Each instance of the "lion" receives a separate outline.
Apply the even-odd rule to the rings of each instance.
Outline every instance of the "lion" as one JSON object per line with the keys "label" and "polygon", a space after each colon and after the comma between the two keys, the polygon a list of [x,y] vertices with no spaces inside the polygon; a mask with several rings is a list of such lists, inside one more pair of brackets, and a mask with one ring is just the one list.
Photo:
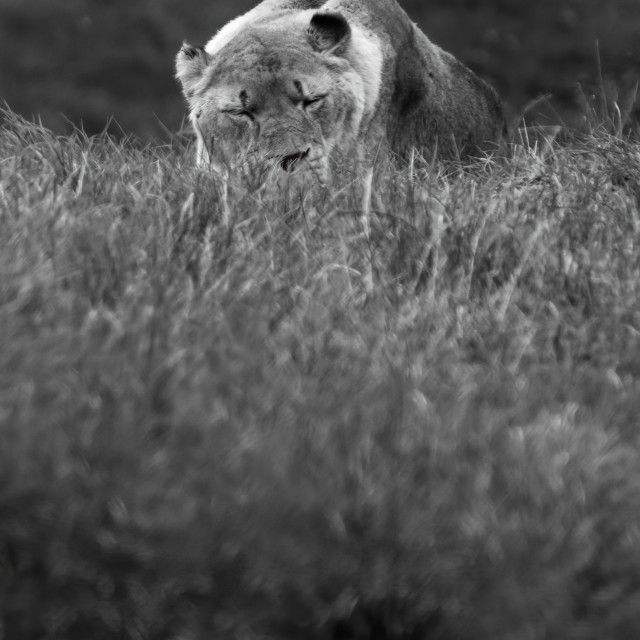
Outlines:
{"label": "lion", "polygon": [[505,128],[503,109],[496,91],[455,58],[431,42],[394,0],[264,0],[261,4],[224,26],[204,47],[184,43],[176,57],[176,74],[188,104],[190,119],[197,136],[196,163],[218,167],[249,156],[266,157],[284,169],[325,167],[333,152],[356,152],[357,157],[371,159],[383,149],[407,159],[415,151],[427,158],[454,159],[489,151],[500,138]]}

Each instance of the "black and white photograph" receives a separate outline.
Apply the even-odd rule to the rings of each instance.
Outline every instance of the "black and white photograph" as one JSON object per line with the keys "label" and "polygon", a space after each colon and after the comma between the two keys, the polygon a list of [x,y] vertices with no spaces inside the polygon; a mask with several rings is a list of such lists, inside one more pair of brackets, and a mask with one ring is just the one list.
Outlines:
{"label": "black and white photograph", "polygon": [[78,0],[0,0],[0,640],[640,640],[640,0]]}

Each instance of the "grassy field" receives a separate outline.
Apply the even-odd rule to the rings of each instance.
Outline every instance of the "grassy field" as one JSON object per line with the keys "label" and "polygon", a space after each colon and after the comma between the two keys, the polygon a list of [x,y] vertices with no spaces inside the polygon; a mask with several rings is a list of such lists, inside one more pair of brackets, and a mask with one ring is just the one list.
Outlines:
{"label": "grassy field", "polygon": [[503,156],[464,167],[378,166],[372,175],[339,166],[327,185],[254,173],[225,179],[195,170],[184,142],[153,148],[103,137],[60,137],[7,113],[0,137],[0,615],[5,640],[203,640],[209,638],[247,640],[496,640],[500,639],[613,640],[640,637],[640,153],[613,119],[583,136],[522,133]]}

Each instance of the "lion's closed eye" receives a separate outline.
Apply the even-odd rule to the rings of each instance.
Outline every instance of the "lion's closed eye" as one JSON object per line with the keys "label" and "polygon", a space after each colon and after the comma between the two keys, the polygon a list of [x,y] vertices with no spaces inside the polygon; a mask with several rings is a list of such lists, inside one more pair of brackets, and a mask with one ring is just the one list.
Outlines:
{"label": "lion's closed eye", "polygon": [[238,121],[254,121],[255,119],[254,115],[249,111],[245,109],[239,108],[233,108],[229,109],[223,109],[222,113],[226,115],[233,120]]}
{"label": "lion's closed eye", "polygon": [[293,105],[300,107],[304,110],[312,110],[320,106],[327,96],[327,94],[316,94],[318,95],[303,96],[299,96],[291,97],[290,99]]}
{"label": "lion's closed eye", "polygon": [[323,102],[326,97],[326,94],[322,95],[310,96],[302,99],[302,105],[304,109],[312,109],[318,107]]}

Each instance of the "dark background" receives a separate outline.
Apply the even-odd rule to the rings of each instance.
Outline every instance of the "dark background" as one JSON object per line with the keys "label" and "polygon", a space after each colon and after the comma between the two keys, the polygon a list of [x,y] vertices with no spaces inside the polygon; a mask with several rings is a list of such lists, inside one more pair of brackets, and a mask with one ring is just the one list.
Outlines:
{"label": "dark background", "polygon": [[[91,134],[104,129],[149,138],[180,129],[185,111],[180,92],[173,78],[173,58],[183,38],[195,43],[205,42],[223,23],[257,3],[250,0],[227,2],[207,0],[0,0],[0,101],[27,117],[40,116],[45,125],[61,131],[79,123]],[[626,106],[631,105],[634,85],[640,76],[640,0],[405,0],[401,4],[431,38],[494,84],[505,100],[512,122],[526,110],[528,120],[579,124],[580,94],[588,95],[599,85],[600,67],[608,95]],[[552,100],[530,103],[545,94],[552,94]]]}

